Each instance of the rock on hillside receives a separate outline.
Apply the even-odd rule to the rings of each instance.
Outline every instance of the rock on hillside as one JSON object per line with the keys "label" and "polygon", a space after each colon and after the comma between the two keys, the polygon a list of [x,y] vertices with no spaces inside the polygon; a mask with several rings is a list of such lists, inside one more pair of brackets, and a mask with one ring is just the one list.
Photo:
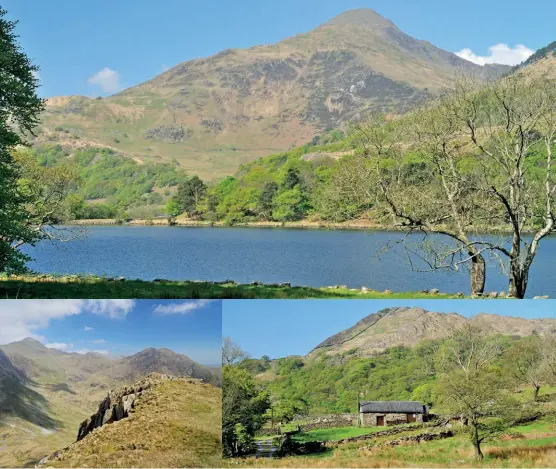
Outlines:
{"label": "rock on hillside", "polygon": [[445,337],[454,330],[468,322],[478,324],[485,330],[506,335],[517,336],[528,336],[534,333],[543,334],[556,331],[556,319],[536,319],[532,320],[481,313],[469,319],[455,313],[430,312],[420,308],[402,307],[384,309],[365,317],[353,326],[328,338],[318,345],[310,352],[309,357],[324,351],[328,354],[336,354],[355,349],[358,356],[368,356],[394,346],[414,346],[424,339],[433,339]]}
{"label": "rock on hillside", "polygon": [[[221,442],[222,394],[219,388],[196,380],[156,375],[150,377],[130,387],[114,391],[101,404],[98,412],[81,425],[79,441],[40,460],[40,467],[221,467]],[[105,424],[82,432],[91,422],[103,422],[108,417]],[[123,411],[127,406],[127,414]]]}
{"label": "rock on hillside", "polygon": [[80,424],[77,437],[77,441],[82,439],[94,430],[104,425],[112,423],[128,417],[133,410],[138,399],[152,388],[167,380],[181,380],[190,383],[194,383],[197,381],[191,379],[175,377],[151,372],[148,376],[132,386],[126,386],[117,390],[111,390],[106,397],[100,404],[97,412]]}
{"label": "rock on hillside", "polygon": [[91,99],[79,96],[49,98],[37,142],[56,142],[69,146],[91,144],[111,147],[144,162],[159,157],[169,160],[175,158],[188,170],[209,178],[233,173],[238,165],[307,141],[327,127],[338,127],[348,120],[357,118],[373,110],[400,112],[411,108],[450,85],[456,73],[465,73],[486,80],[507,72],[510,67],[496,65],[481,67],[426,42],[407,35],[388,20],[369,9],[347,12],[305,34],[300,34],[272,45],[258,46],[243,50],[226,50],[207,58],[192,60],[178,65],[151,80],[107,98]]}

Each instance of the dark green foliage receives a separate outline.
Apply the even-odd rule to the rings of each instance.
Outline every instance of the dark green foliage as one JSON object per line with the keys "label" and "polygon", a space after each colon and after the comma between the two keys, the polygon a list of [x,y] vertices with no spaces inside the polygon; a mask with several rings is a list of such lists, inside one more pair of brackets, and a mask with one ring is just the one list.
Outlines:
{"label": "dark green foliage", "polygon": [[301,183],[301,179],[299,175],[299,171],[295,168],[289,168],[284,179],[282,183],[282,189],[285,191],[292,189]]}
{"label": "dark green foliage", "polygon": [[258,205],[258,210],[260,214],[263,219],[267,220],[271,218],[274,205],[274,199],[279,189],[278,184],[274,181],[266,183],[259,198]]}
{"label": "dark green foliage", "polygon": [[250,448],[250,440],[254,435],[256,431],[260,429],[266,420],[265,413],[270,405],[269,397],[267,393],[261,390],[259,386],[247,371],[238,366],[226,365],[223,369],[222,433],[224,454],[228,456],[236,456],[248,452]]}
{"label": "dark green foliage", "polygon": [[174,199],[181,211],[186,213],[191,217],[196,216],[198,212],[198,208],[200,203],[205,196],[207,190],[206,186],[200,178],[196,176],[194,176],[179,184],[177,193]]}
{"label": "dark green foliage", "polygon": [[40,239],[40,234],[31,228],[25,208],[27,197],[21,194],[17,185],[19,170],[12,157],[11,152],[17,145],[24,144],[23,134],[33,132],[45,103],[35,95],[39,83],[34,74],[39,71],[20,48],[14,30],[17,23],[5,19],[6,11],[0,8],[0,272],[11,272],[24,270],[27,257],[17,249],[18,245],[27,243],[32,244]]}

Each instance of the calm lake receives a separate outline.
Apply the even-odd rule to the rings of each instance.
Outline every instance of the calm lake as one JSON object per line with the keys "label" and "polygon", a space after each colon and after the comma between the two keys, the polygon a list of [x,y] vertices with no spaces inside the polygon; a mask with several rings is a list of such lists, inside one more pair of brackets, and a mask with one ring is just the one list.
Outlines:
{"label": "calm lake", "polygon": [[[445,270],[425,273],[412,271],[404,249],[398,244],[383,254],[384,244],[401,239],[402,233],[347,230],[326,230],[227,228],[90,226],[85,238],[58,246],[45,242],[26,250],[35,260],[29,264],[32,269],[45,273],[72,274],[83,273],[150,280],[157,278],[173,280],[218,280],[231,279],[241,283],[260,281],[267,283],[290,282],[294,285],[316,286],[346,285],[352,288],[359,288],[363,285],[376,290],[409,291],[436,288],[444,292],[469,292],[467,274]],[[543,240],[532,271],[528,296],[545,295],[556,297],[556,236]],[[507,280],[494,264],[488,270],[487,291],[507,290]]]}

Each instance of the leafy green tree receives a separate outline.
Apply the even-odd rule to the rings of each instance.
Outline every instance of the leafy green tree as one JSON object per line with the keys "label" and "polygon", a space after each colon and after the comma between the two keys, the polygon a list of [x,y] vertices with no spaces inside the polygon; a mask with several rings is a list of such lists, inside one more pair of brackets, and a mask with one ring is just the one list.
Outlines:
{"label": "leafy green tree", "polygon": [[25,263],[28,258],[17,249],[25,243],[33,244],[41,239],[41,232],[34,229],[31,224],[29,215],[25,209],[28,198],[19,190],[18,183],[20,170],[14,161],[11,153],[17,146],[25,143],[23,135],[27,133],[33,134],[33,128],[39,123],[39,116],[44,107],[44,102],[37,97],[36,91],[39,84],[36,75],[38,67],[32,64],[19,45],[15,31],[16,22],[5,19],[7,12],[0,8],[0,188],[0,272],[13,272],[25,270]]}
{"label": "leafy green tree", "polygon": [[169,199],[167,203],[164,209],[164,210],[168,217],[170,221],[172,221],[181,213],[180,208],[178,204],[175,199]]}
{"label": "leafy green tree", "polygon": [[441,361],[439,366],[442,370],[437,392],[440,408],[445,412],[462,416],[467,423],[468,433],[477,459],[481,461],[484,457],[481,446],[484,442],[501,434],[510,426],[517,409],[516,401],[507,391],[501,370],[495,365],[502,353],[500,343],[488,336],[486,332],[473,325],[467,325],[454,332],[444,345],[439,357]]}
{"label": "leafy green tree", "polygon": [[434,383],[426,383],[421,385],[414,389],[412,395],[411,399],[415,401],[421,402],[429,406],[433,406],[435,402],[436,398],[435,391],[436,393],[436,387]]}
{"label": "leafy green tree", "polygon": [[520,384],[524,384],[532,387],[534,392],[534,400],[539,401],[539,393],[542,386],[548,384],[549,378],[545,365],[545,356],[544,351],[548,346],[548,340],[535,335],[520,340],[513,345],[508,352],[509,359],[509,365],[508,369],[511,374]]}
{"label": "leafy green tree", "polygon": [[207,188],[203,181],[198,176],[194,176],[179,185],[175,200],[181,211],[186,213],[191,217],[198,215],[198,207],[201,201],[206,196]]}
{"label": "leafy green tree", "polygon": [[259,213],[263,219],[267,220],[271,218],[274,205],[274,201],[275,197],[278,192],[279,188],[278,184],[273,181],[266,184],[265,185],[259,198],[257,209]]}
{"label": "leafy green tree", "polygon": [[226,338],[223,345],[223,396],[222,409],[223,413],[222,424],[223,451],[226,456],[235,456],[248,453],[251,449],[251,443],[256,431],[260,429],[266,420],[265,414],[270,405],[270,395],[258,385],[248,371],[240,366],[242,362],[248,356],[238,345],[233,343],[230,339]]}
{"label": "leafy green tree", "polygon": [[284,222],[287,221],[292,221],[300,219],[306,208],[306,200],[299,187],[297,186],[294,188],[281,193],[275,198],[274,209],[272,215],[274,219]]}

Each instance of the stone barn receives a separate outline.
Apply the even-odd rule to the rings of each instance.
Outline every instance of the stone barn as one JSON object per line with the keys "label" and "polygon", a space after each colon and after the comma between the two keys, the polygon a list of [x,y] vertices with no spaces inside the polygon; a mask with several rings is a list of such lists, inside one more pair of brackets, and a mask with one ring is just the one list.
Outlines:
{"label": "stone barn", "polygon": [[363,427],[388,426],[416,422],[423,422],[427,421],[428,411],[427,407],[420,402],[410,401],[361,401],[359,404],[359,425]]}

